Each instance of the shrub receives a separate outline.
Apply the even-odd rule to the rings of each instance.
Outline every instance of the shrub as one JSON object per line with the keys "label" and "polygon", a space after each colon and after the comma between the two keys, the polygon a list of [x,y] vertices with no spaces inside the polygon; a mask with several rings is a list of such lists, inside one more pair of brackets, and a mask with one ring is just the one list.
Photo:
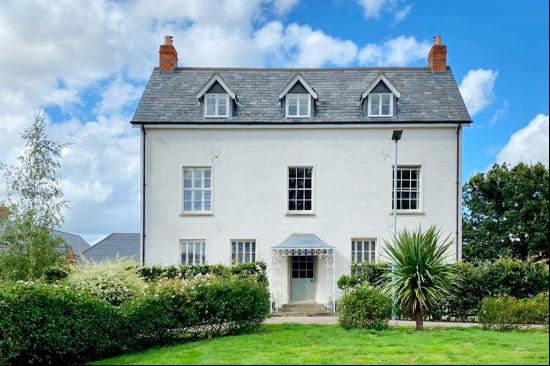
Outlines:
{"label": "shrub", "polygon": [[69,284],[77,290],[87,292],[98,298],[103,299],[116,306],[117,306],[142,294],[145,283],[137,274],[137,263],[126,259],[118,258],[114,260],[108,260],[97,263],[87,262],[79,266],[74,268],[67,280]]}
{"label": "shrub", "polygon": [[367,286],[361,286],[353,289],[342,297],[338,305],[338,320],[341,326],[347,329],[354,328],[366,328],[379,330],[385,328],[391,316],[392,308],[391,299],[373,287]]}
{"label": "shrub", "polygon": [[516,328],[526,324],[544,324],[548,327],[548,313],[549,309],[548,302],[548,294],[542,293],[531,299],[518,299],[511,297],[491,298],[487,298],[482,301],[479,318],[484,328],[495,328],[501,330],[508,330]]}
{"label": "shrub", "polygon": [[[124,350],[135,350],[154,345],[159,345],[194,337],[211,337],[223,334],[234,334],[256,329],[269,316],[269,295],[266,282],[258,281],[257,277],[246,275],[229,275],[217,276],[210,274],[203,276],[197,276],[189,280],[175,279],[162,279],[148,284],[142,296],[135,296],[122,302],[113,304],[92,295],[89,287],[51,284],[4,284],[0,289],[0,363],[82,363],[111,355]],[[101,294],[112,292],[103,287]],[[104,281],[106,287],[113,281]]]}
{"label": "shrub", "polygon": [[[456,272],[460,274],[462,278],[460,286],[452,293],[448,295],[434,307],[430,311],[431,318],[435,320],[446,320],[467,321],[476,319],[480,309],[482,299],[486,297],[493,297],[512,296],[519,299],[532,297],[542,292],[548,291],[549,277],[548,265],[540,263],[533,263],[507,259],[500,259],[494,262],[487,262],[473,263],[463,262],[452,264]],[[352,267],[352,275],[339,281],[339,286],[346,286],[353,287],[365,283],[374,285],[380,283],[380,274],[388,264],[368,263],[364,263]]]}
{"label": "shrub", "polygon": [[85,294],[76,293],[72,288],[52,285],[27,283],[5,284],[0,288],[0,364],[10,363],[15,364],[29,363],[62,364],[84,363],[98,357],[106,357],[124,349],[124,319],[115,308],[108,303]]}
{"label": "shrub", "polygon": [[191,279],[197,276],[203,276],[209,274],[220,276],[227,276],[234,275],[242,277],[246,277],[250,276],[255,277],[258,281],[267,283],[266,265],[262,262],[257,262],[253,263],[245,263],[231,266],[219,265],[191,265],[169,266],[146,266],[139,269],[139,275],[147,281],[154,281],[161,278],[168,279]]}

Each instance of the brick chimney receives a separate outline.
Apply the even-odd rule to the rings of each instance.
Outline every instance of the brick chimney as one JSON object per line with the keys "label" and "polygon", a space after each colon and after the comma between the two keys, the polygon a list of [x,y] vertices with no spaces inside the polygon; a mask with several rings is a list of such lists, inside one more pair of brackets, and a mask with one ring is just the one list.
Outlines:
{"label": "brick chimney", "polygon": [[166,72],[170,72],[174,70],[177,66],[178,57],[177,56],[177,52],[173,44],[173,36],[164,36],[164,44],[160,46],[159,53],[159,64],[160,70]]}
{"label": "brick chimney", "polygon": [[442,44],[442,40],[441,36],[434,36],[434,43],[429,53],[428,58],[428,62],[429,66],[433,72],[445,72],[447,65],[447,46]]}

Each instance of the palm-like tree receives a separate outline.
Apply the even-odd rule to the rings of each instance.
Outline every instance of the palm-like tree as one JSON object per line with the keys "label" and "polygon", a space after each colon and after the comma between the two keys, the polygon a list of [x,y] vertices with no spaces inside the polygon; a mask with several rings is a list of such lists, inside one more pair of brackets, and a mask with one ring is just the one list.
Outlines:
{"label": "palm-like tree", "polygon": [[457,273],[446,263],[449,257],[448,250],[452,242],[448,237],[441,241],[441,232],[433,226],[423,233],[421,228],[412,231],[404,230],[395,235],[391,242],[386,242],[385,251],[390,260],[395,264],[395,273],[389,270],[383,276],[382,290],[388,294],[395,294],[397,301],[403,310],[407,311],[415,318],[417,330],[422,330],[424,317],[431,309],[435,305],[454,289],[458,281]]}

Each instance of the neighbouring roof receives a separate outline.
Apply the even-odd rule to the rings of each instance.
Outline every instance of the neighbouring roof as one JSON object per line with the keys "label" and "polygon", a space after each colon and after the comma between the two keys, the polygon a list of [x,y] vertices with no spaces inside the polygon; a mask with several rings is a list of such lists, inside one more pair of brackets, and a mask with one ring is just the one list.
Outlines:
{"label": "neighbouring roof", "polygon": [[[69,246],[76,257],[79,257],[82,253],[91,248],[90,244],[84,239],[81,236],[58,230],[52,229],[51,234],[53,237],[62,239],[64,242],[57,247],[57,251],[61,253],[66,253],[66,246]],[[0,252],[4,251],[8,249],[8,245],[0,243]]]}
{"label": "neighbouring roof", "polygon": [[[76,234],[72,234],[67,232],[53,229],[55,230],[51,230],[51,235],[54,237],[61,238],[65,243],[67,245],[71,248],[73,252],[76,257],[80,256],[83,252],[87,250],[91,247],[89,243],[80,236]],[[65,250],[64,244],[58,249],[64,252]]]}
{"label": "neighbouring roof", "polygon": [[140,233],[113,233],[111,234],[94,245],[82,254],[81,258],[94,262],[99,262],[110,259],[114,259],[118,256],[119,257],[127,258],[132,260],[139,261]]}
{"label": "neighbouring roof", "polygon": [[[199,124],[218,123],[222,121],[228,124],[281,123],[287,124],[346,123],[361,123],[378,122],[382,123],[423,122],[436,123],[440,122],[469,123],[471,119],[450,68],[446,72],[434,73],[427,67],[387,68],[322,68],[300,69],[261,68],[177,68],[172,72],[160,72],[159,68],[154,69],[133,117],[132,123],[162,124],[179,123]],[[197,91],[201,91],[216,72],[238,97],[239,103],[235,108],[232,117],[212,120],[203,117],[200,103],[197,99]],[[360,100],[362,94],[381,73],[401,94],[393,117],[366,117]],[[314,116],[307,118],[286,118],[279,96],[298,73],[302,76],[318,95]]]}
{"label": "neighbouring roof", "polygon": [[286,240],[281,243],[274,246],[271,248],[286,249],[314,249],[333,248],[318,237],[314,234],[291,234]]}

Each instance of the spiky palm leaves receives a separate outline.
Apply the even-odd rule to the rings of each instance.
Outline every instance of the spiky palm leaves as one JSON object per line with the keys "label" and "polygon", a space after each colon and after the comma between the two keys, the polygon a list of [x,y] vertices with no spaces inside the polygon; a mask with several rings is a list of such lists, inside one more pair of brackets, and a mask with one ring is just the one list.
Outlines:
{"label": "spiky palm leaves", "polygon": [[447,238],[441,241],[441,232],[433,226],[423,233],[421,228],[412,231],[404,230],[396,234],[391,242],[386,242],[385,251],[391,262],[395,264],[395,274],[388,270],[383,277],[382,290],[389,295],[394,293],[401,308],[415,317],[417,330],[423,330],[423,321],[425,314],[444,297],[454,289],[458,280],[458,276],[446,262],[449,256],[448,250],[452,242]]}

